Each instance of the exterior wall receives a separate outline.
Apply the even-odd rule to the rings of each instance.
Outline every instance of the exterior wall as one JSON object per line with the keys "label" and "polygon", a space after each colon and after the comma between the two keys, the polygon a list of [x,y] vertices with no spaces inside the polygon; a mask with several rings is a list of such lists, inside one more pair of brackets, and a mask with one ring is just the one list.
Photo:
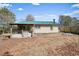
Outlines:
{"label": "exterior wall", "polygon": [[59,26],[53,26],[53,28],[52,32],[55,33],[53,32],[57,33],[55,32],[60,32],[59,28],[57,27]]}
{"label": "exterior wall", "polygon": [[50,26],[40,26],[40,28],[36,28],[35,26],[34,33],[50,33],[59,32],[58,27],[54,26],[53,25],[52,30]]}

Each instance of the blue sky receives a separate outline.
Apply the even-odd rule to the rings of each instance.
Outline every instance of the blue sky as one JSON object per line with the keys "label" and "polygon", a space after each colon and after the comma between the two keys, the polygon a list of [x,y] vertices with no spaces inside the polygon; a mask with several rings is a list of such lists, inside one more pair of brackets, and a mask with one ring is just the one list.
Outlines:
{"label": "blue sky", "polygon": [[5,6],[11,10],[11,11],[15,13],[16,17],[16,21],[24,21],[26,17],[28,14],[32,14],[35,18],[36,21],[53,21],[53,19],[56,19],[56,23],[57,21],[58,23],[59,15],[69,15],[75,17],[79,17],[79,4],[77,3],[14,3],[10,4],[6,3],[7,4],[3,3],[5,4],[0,4],[0,7],[4,7]]}

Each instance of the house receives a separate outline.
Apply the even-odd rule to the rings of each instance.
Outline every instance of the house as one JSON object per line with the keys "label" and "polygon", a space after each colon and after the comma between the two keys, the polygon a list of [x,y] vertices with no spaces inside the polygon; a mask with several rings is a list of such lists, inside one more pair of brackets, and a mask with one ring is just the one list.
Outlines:
{"label": "house", "polygon": [[[28,31],[29,33],[33,33],[34,34],[34,33],[54,33],[54,32],[59,32],[59,30],[58,30],[58,26],[54,26],[54,23],[52,21],[27,21],[27,22],[15,22],[15,23],[9,24],[13,26],[13,25],[17,25],[20,29],[18,29],[21,33],[26,34]],[[12,32],[12,28],[11,28],[11,32]],[[28,28],[27,27],[28,27]],[[30,28],[29,28],[30,27]],[[26,28],[27,28],[27,29]]]}

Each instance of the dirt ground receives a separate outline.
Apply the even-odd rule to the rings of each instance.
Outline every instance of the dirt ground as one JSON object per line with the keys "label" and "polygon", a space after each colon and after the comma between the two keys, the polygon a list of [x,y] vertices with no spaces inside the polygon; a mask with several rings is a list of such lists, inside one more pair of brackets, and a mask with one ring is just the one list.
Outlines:
{"label": "dirt ground", "polygon": [[6,38],[4,39],[0,37],[0,55],[5,56],[73,56],[71,55],[75,56],[73,55],[79,55],[79,35],[66,33],[54,33],[52,34],[41,34],[35,35],[35,36],[31,38],[21,39],[10,39]]}

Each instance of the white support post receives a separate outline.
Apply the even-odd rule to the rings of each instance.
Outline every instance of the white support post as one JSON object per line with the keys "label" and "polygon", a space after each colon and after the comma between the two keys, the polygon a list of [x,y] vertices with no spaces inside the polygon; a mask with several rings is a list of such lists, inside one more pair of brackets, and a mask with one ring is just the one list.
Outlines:
{"label": "white support post", "polygon": [[3,28],[3,33],[1,34],[4,34],[4,25]]}
{"label": "white support post", "polygon": [[12,26],[11,24],[10,33],[12,36]]}
{"label": "white support post", "polygon": [[22,37],[24,37],[23,34],[23,29],[21,30],[22,32]]}
{"label": "white support post", "polygon": [[35,23],[32,28],[32,36],[33,38],[34,34]]}

